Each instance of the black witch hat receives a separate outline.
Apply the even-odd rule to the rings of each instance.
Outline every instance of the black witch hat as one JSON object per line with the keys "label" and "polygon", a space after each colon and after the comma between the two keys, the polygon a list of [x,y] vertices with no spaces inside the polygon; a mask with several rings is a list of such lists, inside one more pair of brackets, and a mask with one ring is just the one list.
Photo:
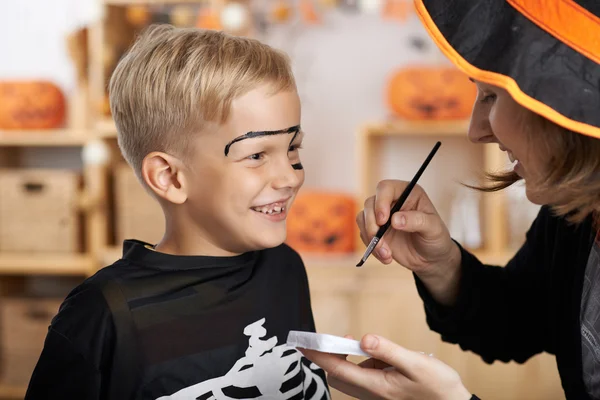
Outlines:
{"label": "black witch hat", "polygon": [[460,69],[474,79],[504,88],[519,104],[565,128],[583,134],[600,138],[600,1],[591,0],[415,0],[416,10],[429,33],[446,56]]}

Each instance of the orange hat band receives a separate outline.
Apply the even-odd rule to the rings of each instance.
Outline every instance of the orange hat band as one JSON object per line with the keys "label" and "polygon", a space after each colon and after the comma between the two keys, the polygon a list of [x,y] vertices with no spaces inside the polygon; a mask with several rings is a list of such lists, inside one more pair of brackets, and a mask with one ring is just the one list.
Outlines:
{"label": "orange hat band", "polygon": [[553,0],[549,1],[529,0],[507,0],[507,2],[538,26],[575,50],[599,64],[600,64],[600,19],[572,0]]}

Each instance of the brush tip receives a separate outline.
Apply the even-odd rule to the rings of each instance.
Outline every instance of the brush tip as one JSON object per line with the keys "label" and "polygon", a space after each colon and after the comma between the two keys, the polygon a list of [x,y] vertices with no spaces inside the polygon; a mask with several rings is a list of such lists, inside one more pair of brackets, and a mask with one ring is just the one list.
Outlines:
{"label": "brush tip", "polygon": [[358,264],[357,263],[356,267],[361,267],[364,263],[363,259],[362,261],[361,259]]}

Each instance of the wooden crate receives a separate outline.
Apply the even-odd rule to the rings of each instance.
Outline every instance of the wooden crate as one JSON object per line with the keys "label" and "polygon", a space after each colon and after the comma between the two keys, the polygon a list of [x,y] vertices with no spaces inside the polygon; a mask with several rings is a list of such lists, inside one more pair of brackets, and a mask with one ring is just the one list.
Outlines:
{"label": "wooden crate", "polygon": [[0,380],[3,385],[20,386],[26,386],[29,382],[31,375],[40,356],[51,320],[57,313],[63,298],[56,298],[14,297],[3,297],[0,303],[0,322],[1,326],[0,353]]}
{"label": "wooden crate", "polygon": [[5,169],[0,171],[0,252],[36,252],[59,253],[76,252],[80,250],[81,239],[78,206],[80,176],[75,171],[51,169]]}
{"label": "wooden crate", "polygon": [[157,201],[150,195],[138,180],[130,166],[127,164],[120,164],[115,167],[114,176],[115,210],[115,215],[116,219],[115,224],[117,245],[119,245],[126,239],[138,239],[153,244],[157,243],[163,237],[165,228],[164,216],[161,208]]}

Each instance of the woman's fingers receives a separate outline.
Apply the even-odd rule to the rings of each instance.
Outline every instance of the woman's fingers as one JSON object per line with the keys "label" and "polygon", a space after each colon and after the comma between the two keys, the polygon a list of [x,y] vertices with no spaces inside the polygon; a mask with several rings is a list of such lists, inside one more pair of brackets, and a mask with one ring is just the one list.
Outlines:
{"label": "woman's fingers", "polygon": [[375,208],[375,197],[371,196],[364,201],[364,207],[362,212],[364,216],[365,225],[367,237],[371,238],[375,235],[382,224],[378,224],[378,221],[376,220],[374,206]]}
{"label": "woman's fingers", "polygon": [[[376,187],[376,193],[374,197],[374,204],[373,209],[374,215],[379,226],[383,225],[388,219],[392,205],[401,195],[404,190],[408,185],[408,182],[397,180],[381,180]],[[416,185],[413,191],[420,190]]]}
{"label": "woman's fingers", "polygon": [[436,215],[430,214],[420,211],[401,211],[394,214],[392,218],[391,225],[394,229],[406,232],[417,233],[421,234],[424,238],[436,238],[441,235],[443,228],[441,221]]}
{"label": "woman's fingers", "polygon": [[361,341],[361,348],[373,357],[393,367],[403,375],[408,378],[414,381],[419,381],[422,374],[427,372],[427,356],[407,349],[385,338],[376,335],[368,334],[363,337]]}
{"label": "woman's fingers", "polygon": [[[367,212],[364,210],[358,213],[356,217],[356,222],[358,226],[359,230],[360,237],[363,243],[367,246],[370,242],[375,234],[378,227],[374,230],[373,234],[370,234],[367,228],[366,218]],[[374,256],[380,261],[385,264],[388,264],[392,262],[392,255],[388,245],[383,238],[377,245],[373,253]]]}

